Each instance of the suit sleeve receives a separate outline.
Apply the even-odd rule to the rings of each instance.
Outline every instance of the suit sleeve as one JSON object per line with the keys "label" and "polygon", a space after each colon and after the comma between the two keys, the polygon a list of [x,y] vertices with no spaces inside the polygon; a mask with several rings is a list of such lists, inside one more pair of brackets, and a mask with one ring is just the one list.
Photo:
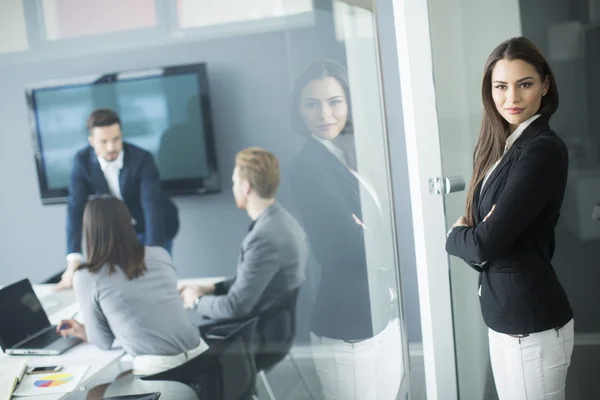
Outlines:
{"label": "suit sleeve", "polygon": [[159,174],[157,167],[151,155],[145,154],[140,170],[141,172],[140,183],[140,202],[143,210],[145,225],[145,246],[162,246],[166,240],[164,225],[163,211],[161,205],[161,186]]}
{"label": "suit sleeve", "polygon": [[318,263],[324,268],[328,268],[338,265],[343,267],[347,273],[357,272],[364,269],[365,264],[364,229],[356,223],[352,216],[353,211],[347,206],[343,196],[350,195],[340,191],[335,183],[327,180],[327,176],[317,168],[308,165],[308,163],[304,163],[291,171],[291,187],[294,200],[300,219],[310,240],[313,253]]}
{"label": "suit sleeve", "polygon": [[230,278],[232,279],[228,279],[215,283],[215,295],[223,295],[227,294],[233,284],[234,280],[234,278]]}
{"label": "suit sleeve", "polygon": [[81,253],[82,229],[82,223],[84,210],[87,200],[88,193],[85,180],[83,176],[83,166],[79,156],[75,156],[68,191],[67,220],[66,228],[67,234],[67,254],[76,253]]}
{"label": "suit sleeve", "polygon": [[540,214],[551,199],[564,187],[568,166],[567,156],[562,147],[554,138],[544,137],[535,138],[525,149],[523,153],[515,164],[505,187],[497,200],[494,212],[487,220],[474,227],[455,227],[447,238],[446,249],[449,254],[456,256],[470,263],[474,262],[480,264],[487,261],[491,262],[508,254],[519,236],[523,234]]}
{"label": "suit sleeve", "polygon": [[278,253],[275,244],[268,238],[258,236],[249,241],[244,251],[243,265],[237,269],[237,275],[227,293],[221,296],[211,295],[201,297],[197,309],[199,313],[206,317],[213,319],[240,318],[249,315],[254,309],[260,297],[279,269]]}

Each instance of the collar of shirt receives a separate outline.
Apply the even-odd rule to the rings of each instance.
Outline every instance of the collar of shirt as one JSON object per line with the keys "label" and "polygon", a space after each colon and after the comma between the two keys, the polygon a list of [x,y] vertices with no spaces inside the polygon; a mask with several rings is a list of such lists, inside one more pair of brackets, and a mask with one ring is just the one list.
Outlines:
{"label": "collar of shirt", "polygon": [[248,228],[248,231],[252,231],[252,230],[256,224],[259,219],[266,214],[279,207],[279,204],[276,200],[274,203],[261,212],[261,213],[256,219],[251,222]]}
{"label": "collar of shirt", "polygon": [[346,163],[344,159],[344,154],[343,150],[334,145],[333,143],[328,140],[323,139],[315,135],[312,135],[315,139],[325,146],[327,150],[335,156],[342,164],[346,165]]}
{"label": "collar of shirt", "polygon": [[505,146],[505,154],[515,142],[523,133],[528,126],[539,117],[541,116],[540,114],[536,114],[520,124],[513,133],[508,136]]}
{"label": "collar of shirt", "polygon": [[116,159],[112,161],[107,161],[103,158],[101,157],[97,157],[99,163],[101,167],[102,171],[106,171],[108,169],[113,169],[119,170],[123,168],[124,149],[123,151],[122,149],[121,151]]}

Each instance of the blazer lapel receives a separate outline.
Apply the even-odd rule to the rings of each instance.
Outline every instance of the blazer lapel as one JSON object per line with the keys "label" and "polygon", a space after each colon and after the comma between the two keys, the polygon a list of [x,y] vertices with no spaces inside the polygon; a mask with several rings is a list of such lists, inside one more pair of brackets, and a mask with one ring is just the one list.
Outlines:
{"label": "blazer lapel", "polygon": [[[496,178],[500,175],[513,158],[517,156],[520,152],[521,147],[541,132],[549,128],[548,122],[544,116],[540,116],[529,125],[504,156],[499,164],[492,173],[486,182],[484,187],[480,192],[480,196],[475,204],[478,204],[477,211],[478,209],[478,216],[481,215],[479,211],[483,199]],[[476,196],[478,192],[476,190]]]}
{"label": "blazer lapel", "polygon": [[119,172],[119,186],[121,194],[123,201],[125,201],[126,197],[126,187],[127,177],[129,172],[127,160],[129,151],[125,151],[125,146],[121,151],[125,152],[123,154],[123,164]]}
{"label": "blazer lapel", "polygon": [[314,146],[316,159],[317,162],[324,162],[328,166],[323,170],[325,171],[329,170],[335,174],[334,180],[340,185],[350,190],[344,190],[344,194],[351,196],[345,200],[351,200],[357,210],[355,212],[360,213],[360,206],[361,202],[360,197],[359,182],[355,175],[334,155],[322,144],[313,138],[309,138],[312,140],[312,146]]}
{"label": "blazer lapel", "polygon": [[476,187],[474,193],[474,199],[473,203],[474,205],[472,209],[472,217],[476,224],[479,224],[481,221],[479,209],[480,209],[481,191],[482,181],[480,181],[478,185]]}
{"label": "blazer lapel", "polygon": [[95,189],[95,194],[106,194],[110,193],[109,187],[96,155],[92,150],[90,153],[89,164],[90,162],[90,173],[92,182]]}
{"label": "blazer lapel", "polygon": [[514,145],[502,158],[500,162],[496,167],[485,183],[481,192],[481,198],[482,200],[487,191],[494,181],[501,173],[508,164],[510,160],[514,157],[515,151]]}

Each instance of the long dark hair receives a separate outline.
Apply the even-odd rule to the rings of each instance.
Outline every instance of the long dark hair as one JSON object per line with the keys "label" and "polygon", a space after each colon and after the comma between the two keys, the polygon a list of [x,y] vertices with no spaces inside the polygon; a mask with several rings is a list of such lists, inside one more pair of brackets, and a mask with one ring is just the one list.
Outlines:
{"label": "long dark hair", "polygon": [[145,249],[142,243],[138,240],[132,224],[132,218],[125,204],[117,198],[109,195],[103,195],[91,198],[86,205],[83,218],[83,228],[87,253],[87,262],[78,268],[87,268],[91,273],[96,273],[107,264],[110,273],[114,273],[117,266],[123,270],[129,280],[143,275],[147,269],[145,263]]}
{"label": "long dark hair", "polygon": [[331,141],[338,147],[343,150],[346,161],[352,169],[356,169],[356,154],[354,140],[354,129],[352,117],[352,108],[350,96],[348,72],[344,66],[332,60],[321,60],[311,64],[296,80],[293,92],[291,113],[293,128],[299,133],[307,136],[311,135],[300,113],[300,103],[302,90],[312,81],[330,77],[334,78],[343,88],[348,106],[348,112],[346,124],[338,137]]}
{"label": "long dark hair", "polygon": [[491,80],[492,72],[497,62],[501,60],[521,60],[533,66],[543,82],[547,77],[549,83],[549,87],[546,95],[542,97],[540,108],[536,114],[541,114],[546,120],[550,119],[557,109],[559,104],[559,96],[556,81],[550,65],[538,47],[528,39],[523,37],[517,37],[506,40],[496,47],[489,57],[485,65],[482,83],[483,116],[480,134],[473,155],[473,173],[467,194],[466,217],[469,225],[474,225],[473,214],[475,191],[478,185],[484,178],[488,170],[500,159],[503,154],[507,138],[508,123],[497,110],[492,95],[492,85]]}

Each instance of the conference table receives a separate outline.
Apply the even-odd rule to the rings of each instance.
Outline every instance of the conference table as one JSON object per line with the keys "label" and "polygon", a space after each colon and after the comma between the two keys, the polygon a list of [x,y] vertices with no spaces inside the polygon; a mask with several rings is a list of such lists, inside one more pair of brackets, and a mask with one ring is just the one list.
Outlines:
{"label": "conference table", "polygon": [[[116,342],[110,350],[104,351],[89,343],[85,342],[77,345],[63,354],[56,356],[10,356],[0,352],[0,357],[9,357],[13,359],[26,359],[28,367],[58,365],[65,367],[70,366],[89,365],[89,368],[77,387],[82,392],[88,390],[97,384],[94,380],[110,369],[117,371],[119,361],[128,357]],[[53,284],[33,285],[35,292],[48,316],[51,324],[55,325],[59,323],[61,319],[71,319],[79,310],[72,290],[55,291]],[[75,398],[74,392],[58,394],[25,397],[13,395],[12,399],[23,400],[52,400],[67,399],[71,396]],[[225,279],[221,277],[199,278],[182,279],[178,281],[179,285],[184,284],[194,284],[207,285]]]}

